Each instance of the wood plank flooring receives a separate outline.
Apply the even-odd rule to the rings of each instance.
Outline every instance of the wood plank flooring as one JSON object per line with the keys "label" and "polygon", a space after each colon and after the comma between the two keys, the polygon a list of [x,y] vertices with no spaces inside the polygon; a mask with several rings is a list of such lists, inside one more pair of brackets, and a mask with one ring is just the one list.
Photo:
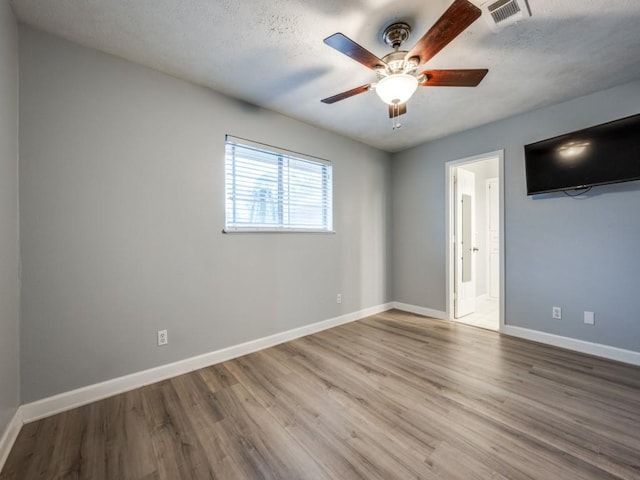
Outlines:
{"label": "wood plank flooring", "polygon": [[0,480],[63,479],[119,480],[134,479],[458,479],[640,479],[640,368],[499,335],[494,332],[391,311],[123,394],[25,425],[0,476]]}

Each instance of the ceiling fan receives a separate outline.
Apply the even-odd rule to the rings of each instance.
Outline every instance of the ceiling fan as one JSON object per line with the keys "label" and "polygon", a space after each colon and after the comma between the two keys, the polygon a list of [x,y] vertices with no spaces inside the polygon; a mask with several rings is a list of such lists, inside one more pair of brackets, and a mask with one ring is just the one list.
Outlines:
{"label": "ceiling fan", "polygon": [[455,0],[452,4],[410,51],[399,49],[408,38],[412,28],[404,22],[393,23],[384,30],[382,39],[395,50],[381,59],[341,33],[336,33],[324,39],[324,43],[371,69],[378,75],[378,82],[366,84],[321,100],[324,104],[331,104],[370,90],[375,90],[378,95],[387,105],[394,129],[400,127],[397,117],[407,112],[406,102],[420,86],[439,86],[476,87],[487,74],[488,69],[425,70],[418,73],[419,68],[434,56],[481,16],[481,10],[467,0]]}

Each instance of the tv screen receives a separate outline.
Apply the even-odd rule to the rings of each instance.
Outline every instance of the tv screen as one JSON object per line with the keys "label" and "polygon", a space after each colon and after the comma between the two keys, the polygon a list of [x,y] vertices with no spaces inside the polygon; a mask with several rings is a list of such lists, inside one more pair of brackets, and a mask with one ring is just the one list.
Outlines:
{"label": "tv screen", "polygon": [[524,147],[527,190],[528,195],[565,190],[578,189],[599,185],[640,179],[640,114],[527,145]]}

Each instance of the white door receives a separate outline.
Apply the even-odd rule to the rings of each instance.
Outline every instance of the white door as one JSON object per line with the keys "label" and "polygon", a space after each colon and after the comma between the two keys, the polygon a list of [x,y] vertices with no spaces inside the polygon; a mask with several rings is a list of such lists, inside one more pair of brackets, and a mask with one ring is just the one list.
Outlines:
{"label": "white door", "polygon": [[476,255],[477,249],[475,245],[475,174],[459,167],[455,171],[454,181],[455,187],[455,287],[454,313],[455,319],[475,312],[476,287],[475,283]]}
{"label": "white door", "polygon": [[499,297],[499,238],[500,234],[499,227],[499,187],[498,178],[492,178],[487,180],[487,190],[486,194],[487,202],[487,213],[488,235],[487,241],[488,261],[488,293],[489,297],[494,299]]}

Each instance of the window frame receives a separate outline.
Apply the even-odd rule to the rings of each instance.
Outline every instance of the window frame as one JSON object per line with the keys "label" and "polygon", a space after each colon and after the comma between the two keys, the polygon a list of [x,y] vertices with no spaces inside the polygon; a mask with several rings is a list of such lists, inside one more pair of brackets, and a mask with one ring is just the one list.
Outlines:
{"label": "window frame", "polygon": [[[335,233],[333,226],[333,165],[331,161],[318,157],[226,134],[225,139],[224,184],[224,191],[225,225],[222,232],[226,234],[249,233],[296,233],[331,234]],[[277,182],[277,224],[267,226],[259,225],[238,226],[236,211],[238,202],[233,199],[235,193],[229,189],[230,179],[228,169],[229,157],[228,148],[234,148],[238,147],[251,149],[265,155],[275,161],[278,167]],[[317,166],[322,166],[321,180],[322,184],[320,191],[323,198],[321,203],[322,213],[322,227],[289,227],[284,221],[285,196],[284,191],[291,185],[290,181],[284,182],[284,171],[291,168],[283,165],[290,160],[301,162],[307,162]],[[232,169],[231,178],[234,190],[236,188],[237,166],[234,153],[231,161]],[[229,203],[234,212],[232,221],[229,218]]]}

